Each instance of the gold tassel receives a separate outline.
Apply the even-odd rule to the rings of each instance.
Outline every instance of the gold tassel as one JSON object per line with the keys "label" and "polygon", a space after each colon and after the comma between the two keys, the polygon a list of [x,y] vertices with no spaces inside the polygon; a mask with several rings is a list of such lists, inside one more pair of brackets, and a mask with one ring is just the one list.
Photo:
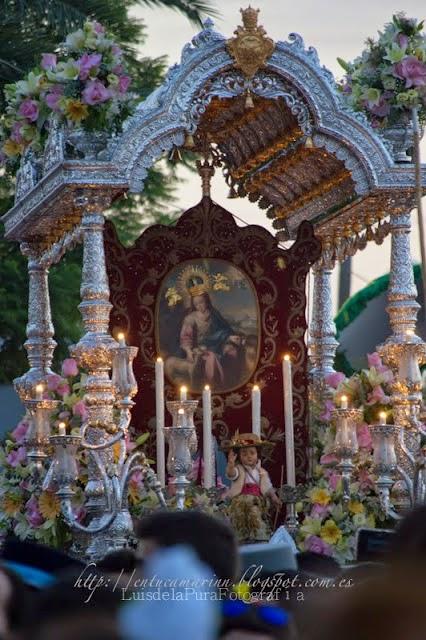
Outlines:
{"label": "gold tassel", "polygon": [[174,163],[180,162],[182,160],[182,156],[179,148],[175,146],[174,145],[169,155],[169,160]]}
{"label": "gold tassel", "polygon": [[314,148],[314,145],[313,140],[311,136],[307,136],[307,137],[305,141],[305,148],[312,149]]}
{"label": "gold tassel", "polygon": [[229,199],[233,199],[238,198],[238,195],[235,189],[233,184],[231,184],[228,196]]}
{"label": "gold tassel", "polygon": [[254,104],[252,96],[250,92],[251,91],[247,91],[245,102],[245,108],[248,109],[252,109],[254,108]]}
{"label": "gold tassel", "polygon": [[186,134],[184,146],[188,149],[192,149],[196,146],[195,145],[194,139],[192,134],[188,133],[189,134]]}

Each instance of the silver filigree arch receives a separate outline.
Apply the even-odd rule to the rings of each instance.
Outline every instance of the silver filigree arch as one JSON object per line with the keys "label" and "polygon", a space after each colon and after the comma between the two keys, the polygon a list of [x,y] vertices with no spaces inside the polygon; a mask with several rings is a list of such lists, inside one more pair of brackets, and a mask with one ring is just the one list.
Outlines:
{"label": "silver filigree arch", "polygon": [[314,141],[341,159],[353,177],[357,193],[361,195],[383,184],[390,168],[394,166],[393,159],[384,142],[371,127],[363,114],[352,112],[343,102],[336,89],[333,74],[320,65],[315,48],[305,48],[302,38],[296,34],[290,34],[288,42],[278,42],[274,51],[265,68],[248,81],[233,69],[233,61],[227,52],[225,37],[213,30],[213,22],[207,20],[204,29],[183,48],[180,64],[171,67],[162,86],[152,93],[138,108],[136,113],[125,124],[124,132],[111,149],[113,163],[123,171],[132,191],[137,192],[142,190],[147,171],[167,150],[183,144],[186,132],[194,132],[203,112],[213,96],[229,97],[243,93],[247,89],[260,96],[271,98],[281,96],[297,118],[303,132],[314,134]]}

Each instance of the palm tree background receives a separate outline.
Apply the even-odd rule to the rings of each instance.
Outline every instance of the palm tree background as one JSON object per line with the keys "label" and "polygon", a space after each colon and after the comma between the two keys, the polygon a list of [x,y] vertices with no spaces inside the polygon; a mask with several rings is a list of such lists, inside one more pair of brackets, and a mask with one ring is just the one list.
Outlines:
{"label": "palm tree background", "polygon": [[[166,69],[167,57],[152,58],[140,55],[139,51],[146,38],[146,28],[144,23],[129,16],[129,11],[136,6],[168,8],[183,14],[195,25],[200,25],[205,15],[218,15],[210,0],[0,0],[0,114],[4,108],[4,85],[20,79],[34,66],[38,64],[42,53],[55,51],[68,34],[81,26],[88,19],[97,20],[105,26],[125,52],[134,91],[143,100],[161,83]],[[8,383],[27,369],[26,353],[23,347],[27,312],[27,267],[17,245],[3,240],[0,228],[0,383]],[[150,170],[142,195],[137,194],[118,202],[107,215],[113,219],[123,243],[131,243],[147,224],[153,222],[171,223],[177,212],[173,206],[175,187],[177,180],[175,166],[163,160]],[[81,330],[80,315],[78,311],[81,255],[79,249],[69,254],[51,271],[50,286],[55,335],[58,346],[56,350],[56,364],[68,354],[68,346],[78,340]],[[13,204],[13,180],[0,174],[0,216]]]}

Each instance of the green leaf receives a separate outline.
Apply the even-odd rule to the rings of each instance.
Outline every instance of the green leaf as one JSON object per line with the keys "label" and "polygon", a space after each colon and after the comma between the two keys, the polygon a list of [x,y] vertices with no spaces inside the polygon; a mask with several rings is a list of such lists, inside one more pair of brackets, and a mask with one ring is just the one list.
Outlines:
{"label": "green leaf", "polygon": [[148,432],[146,432],[139,436],[135,442],[135,443],[137,447],[141,446],[149,439],[150,435],[150,433]]}
{"label": "green leaf", "polygon": [[337,61],[340,66],[348,73],[350,72],[350,65],[340,57],[337,57]]}

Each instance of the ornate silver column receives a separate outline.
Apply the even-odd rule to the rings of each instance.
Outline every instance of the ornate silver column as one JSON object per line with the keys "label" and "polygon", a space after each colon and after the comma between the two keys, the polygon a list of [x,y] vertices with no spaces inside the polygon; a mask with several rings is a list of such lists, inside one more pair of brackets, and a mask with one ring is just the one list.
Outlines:
{"label": "ornate silver column", "polygon": [[392,387],[392,405],[395,425],[400,428],[397,449],[398,463],[410,493],[412,494],[412,484],[416,469],[416,456],[419,449],[421,424],[419,418],[422,401],[422,387],[419,365],[426,361],[426,345],[415,333],[417,313],[420,307],[416,299],[417,295],[410,251],[411,215],[408,211],[390,215],[391,237],[391,269],[387,311],[389,315],[392,333],[386,341],[378,350],[386,364],[392,368],[395,378]]}
{"label": "ornate silver column", "polygon": [[315,390],[321,397],[324,386],[324,377],[334,372],[334,360],[338,343],[335,337],[336,331],[333,318],[332,291],[331,283],[332,267],[321,260],[313,266],[313,307],[310,328],[310,334],[309,347],[311,367],[310,371],[312,384]]}
{"label": "ornate silver column", "polygon": [[42,262],[38,244],[23,243],[20,250],[28,259],[29,289],[27,340],[24,345],[27,351],[30,368],[28,372],[13,382],[22,401],[34,398],[34,389],[36,385],[41,383],[45,384],[47,375],[52,373],[51,366],[56,343],[53,339],[54,331],[51,316],[48,282],[48,267]]}
{"label": "ornate silver column", "polygon": [[[103,212],[110,204],[109,195],[94,191],[84,190],[76,199],[76,205],[82,208],[83,262],[80,311],[82,315],[85,333],[77,345],[70,348],[71,353],[81,367],[87,370],[88,375],[85,387],[85,402],[88,413],[86,436],[87,442],[96,446],[101,445],[108,440],[108,435],[118,431],[113,419],[113,413],[115,398],[114,387],[109,374],[112,366],[113,356],[119,344],[109,335],[109,316],[112,305],[109,301],[109,288],[105,260],[103,233],[104,227],[104,217]],[[96,462],[96,455],[100,458],[106,469],[113,464],[113,452],[110,446],[90,453],[88,465],[88,482],[86,486],[86,500],[85,507],[92,517],[90,526],[101,527],[107,518],[107,499],[104,486],[111,480],[100,477],[99,466]],[[112,527],[102,536],[94,536],[90,542],[91,548],[88,554],[100,557],[103,551],[115,545],[107,539],[112,533]]]}

